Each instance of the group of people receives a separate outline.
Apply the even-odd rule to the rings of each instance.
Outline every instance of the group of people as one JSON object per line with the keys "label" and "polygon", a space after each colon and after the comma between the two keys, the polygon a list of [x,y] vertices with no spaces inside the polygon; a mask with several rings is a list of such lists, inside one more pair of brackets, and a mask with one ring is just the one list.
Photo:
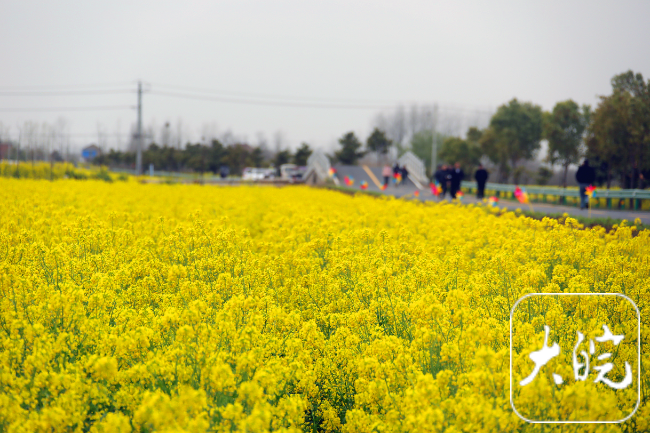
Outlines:
{"label": "group of people", "polygon": [[384,182],[384,186],[387,187],[390,180],[391,176],[395,179],[400,179],[400,181],[405,181],[408,177],[408,171],[405,165],[401,166],[396,162],[392,168],[387,164],[385,164],[382,170],[382,174]]}
{"label": "group of people", "polygon": [[[444,164],[437,167],[433,180],[440,185],[442,191],[439,197],[444,198],[448,191],[452,199],[456,198],[459,191],[461,191],[461,182],[465,179],[465,174],[461,167],[460,163],[456,162],[453,166]],[[384,165],[382,172],[384,188],[387,187],[391,177],[397,180],[396,184],[407,179],[409,174],[406,166],[401,166],[396,162],[393,167],[387,164]],[[477,185],[477,198],[482,199],[484,196],[485,186],[490,173],[480,163],[474,175]]]}
{"label": "group of people", "polygon": [[[465,174],[461,167],[460,163],[456,162],[454,166],[439,165],[434,175],[434,181],[440,185],[442,191],[439,198],[444,198],[448,191],[452,199],[456,197],[461,188],[461,183],[465,177]],[[474,177],[477,183],[477,198],[482,199],[484,196],[485,187],[489,174],[482,164],[479,164],[478,168],[474,174]]]}
{"label": "group of people", "polygon": [[[438,166],[432,180],[441,187],[441,192],[438,198],[444,198],[448,192],[452,199],[455,199],[461,189],[461,182],[465,179],[465,174],[461,167],[460,163],[456,162],[453,166],[444,164]],[[590,165],[586,158],[576,173],[576,179],[579,184],[581,201],[580,202],[582,210],[588,206],[588,199],[586,193],[586,188],[595,182],[595,170]],[[385,164],[382,170],[382,174],[384,182],[384,187],[387,187],[391,177],[396,178],[396,185],[401,181],[405,181],[408,177],[408,171],[406,167],[395,163],[393,167],[387,164]],[[477,194],[476,196],[479,200],[484,198],[486,184],[489,177],[489,172],[480,163],[474,174],[474,178],[477,183]]]}

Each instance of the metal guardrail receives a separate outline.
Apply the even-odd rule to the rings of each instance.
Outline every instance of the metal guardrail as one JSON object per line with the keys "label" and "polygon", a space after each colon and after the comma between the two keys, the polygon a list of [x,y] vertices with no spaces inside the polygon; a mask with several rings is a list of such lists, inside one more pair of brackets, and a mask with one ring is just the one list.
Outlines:
{"label": "metal guardrail", "polygon": [[[612,208],[612,200],[632,200],[635,211],[642,208],[641,200],[650,200],[650,190],[628,189],[619,189],[615,190],[602,188],[597,188],[592,199],[606,199],[606,204],[608,208]],[[566,204],[566,197],[579,198],[579,189],[575,188],[544,187],[538,186],[520,186],[530,195],[537,196],[536,202],[547,202],[549,197],[557,197],[560,204]],[[505,198],[514,198],[515,185],[492,183],[486,183],[485,191],[494,191],[497,196],[501,196]],[[470,193],[478,187],[475,181],[465,181],[460,185]]]}

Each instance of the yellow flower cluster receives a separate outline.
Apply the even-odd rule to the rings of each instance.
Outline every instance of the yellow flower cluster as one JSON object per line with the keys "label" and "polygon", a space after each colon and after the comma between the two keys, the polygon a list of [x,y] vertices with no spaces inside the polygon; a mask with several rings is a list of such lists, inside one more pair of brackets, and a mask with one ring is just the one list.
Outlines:
{"label": "yellow flower cluster", "polygon": [[111,175],[105,167],[80,168],[70,163],[55,163],[22,161],[17,164],[4,161],[0,161],[0,177],[18,178],[27,179],[44,179],[48,180],[67,179],[76,179],[80,180],[93,179],[98,179],[110,182],[116,179],[123,180],[127,180],[127,176],[123,174],[119,175]]}
{"label": "yellow flower cluster", "polygon": [[[510,407],[509,324],[511,306],[524,294],[538,292],[623,292],[638,304],[643,319],[642,344],[648,345],[648,283],[650,275],[650,234],[625,224],[613,230],[579,228],[577,221],[537,220],[478,206],[420,203],[347,194],[305,187],[234,187],[62,181],[54,182],[0,178],[0,409],[0,432],[320,431],[325,432],[505,432],[554,431],[554,426],[524,423]],[[637,379],[627,390],[606,392],[600,401],[589,400],[589,392],[604,392],[600,383],[568,381],[572,347],[562,347],[562,355],[544,367],[531,387],[516,393],[516,403],[530,414],[550,419],[579,413],[605,420],[625,413],[636,398]],[[617,313],[585,304],[557,303],[544,310],[540,302],[529,302],[515,316],[515,381],[527,376],[534,366],[526,354],[543,346],[545,324],[553,327],[552,341],[574,341],[575,337],[560,335],[560,325],[579,324]],[[644,401],[634,417],[622,424],[581,425],[577,431],[649,431],[650,406]],[[552,383],[548,366],[568,379],[563,389]],[[611,331],[634,336],[622,319]],[[560,393],[560,405],[552,407],[543,396]],[[647,400],[648,373],[642,375],[642,397]],[[620,350],[635,351],[636,341]]]}

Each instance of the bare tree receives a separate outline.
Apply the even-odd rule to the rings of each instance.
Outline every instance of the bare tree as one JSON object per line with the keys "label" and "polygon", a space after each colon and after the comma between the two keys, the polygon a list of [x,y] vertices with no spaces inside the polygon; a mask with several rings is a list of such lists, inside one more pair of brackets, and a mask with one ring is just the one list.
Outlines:
{"label": "bare tree", "polygon": [[15,153],[15,157],[17,166],[18,166],[20,159],[20,150],[22,142],[23,136],[23,127],[19,124],[17,123],[18,134],[18,138],[17,147]]}
{"label": "bare tree", "polygon": [[[9,125],[5,126],[1,121],[0,123],[0,145],[4,142],[10,143],[10,129]],[[7,159],[11,159],[11,156],[8,152],[7,157]]]}
{"label": "bare tree", "polygon": [[274,148],[276,153],[280,152],[287,144],[287,142],[285,134],[281,130],[277,130],[279,131],[276,131],[273,138],[274,142]]}
{"label": "bare tree", "polygon": [[269,147],[269,142],[265,134],[261,131],[256,134],[257,139],[256,146],[259,147],[265,160],[269,160],[273,157],[273,153]]}
{"label": "bare tree", "polygon": [[0,124],[0,142],[10,141],[10,126],[8,125],[5,126],[1,121]]}
{"label": "bare tree", "polygon": [[[145,128],[144,134],[146,139],[147,138],[149,143],[159,143],[157,132],[159,131],[155,118],[149,122],[149,126]],[[143,149],[144,151],[147,147],[145,144],[145,149]]]}
{"label": "bare tree", "polygon": [[130,152],[135,152],[137,149],[137,125],[134,123],[132,123],[130,128],[129,141],[129,142],[127,146],[127,150]]}
{"label": "bare tree", "polygon": [[409,141],[418,133],[423,130],[427,130],[431,128],[431,109],[427,106],[412,105],[407,112],[406,108],[402,106],[397,107],[394,111],[381,113],[376,115],[373,122],[373,126],[385,132],[386,136],[394,142],[398,148],[406,147]]}
{"label": "bare tree", "polygon": [[170,123],[171,122],[167,121],[162,128],[161,133],[162,140],[161,138],[161,140],[163,147],[167,147],[170,145],[171,139],[170,127]]}
{"label": "bare tree", "polygon": [[210,143],[214,139],[218,138],[218,130],[217,123],[214,121],[210,122],[204,122],[201,128],[200,135],[204,138],[207,143]]}
{"label": "bare tree", "polygon": [[120,119],[117,119],[115,127],[115,142],[116,150],[121,151],[122,149],[122,143],[121,124]]}
{"label": "bare tree", "polygon": [[[381,129],[396,144],[397,148],[403,150],[409,147],[409,143],[418,133],[431,130],[433,126],[433,105],[411,105],[408,110],[401,106],[392,111],[378,113],[374,118],[372,126]],[[471,126],[482,128],[487,127],[492,113],[485,110],[469,110],[451,107],[441,107],[436,123],[436,130],[444,135],[462,136]]]}
{"label": "bare tree", "polygon": [[229,146],[234,144],[237,142],[237,138],[230,129],[228,129],[220,135],[219,139],[225,146]]}
{"label": "bare tree", "polygon": [[409,141],[419,132],[425,130],[431,130],[430,121],[431,113],[432,111],[430,107],[424,106],[412,105],[409,110],[408,121],[408,137]]}
{"label": "bare tree", "polygon": [[68,121],[63,117],[61,116],[57,119],[55,127],[56,135],[56,139],[58,143],[59,151],[59,155],[63,158],[64,152],[64,144],[68,135]]}
{"label": "bare tree", "polygon": [[38,126],[36,123],[29,121],[25,121],[23,128],[23,132],[28,149],[28,153],[27,157],[31,159],[32,165],[34,164],[35,150],[38,140]]}
{"label": "bare tree", "polygon": [[186,128],[183,122],[182,118],[178,117],[176,124],[175,140],[174,141],[178,149],[182,149],[185,140],[187,136],[186,135]]}
{"label": "bare tree", "polygon": [[107,139],[107,134],[103,126],[100,122],[97,122],[97,145],[102,153],[105,153],[106,149]]}

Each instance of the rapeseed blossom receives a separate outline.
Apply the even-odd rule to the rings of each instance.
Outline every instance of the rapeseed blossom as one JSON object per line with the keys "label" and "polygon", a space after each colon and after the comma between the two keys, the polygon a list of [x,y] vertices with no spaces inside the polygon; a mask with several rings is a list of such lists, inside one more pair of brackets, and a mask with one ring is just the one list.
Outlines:
{"label": "rapeseed blossom", "polygon": [[[421,203],[299,187],[223,187],[180,185],[0,179],[0,420],[0,432],[140,432],[163,431],[491,432],[543,431],[542,426],[524,423],[510,408],[509,321],[512,305],[523,295],[536,292],[567,293],[601,292],[626,293],[641,309],[643,345],[647,344],[650,235],[624,223],[609,232],[602,228],[585,229],[573,219],[539,221],[490,207]],[[578,381],[558,390],[545,370],[517,396],[517,403],[532,413],[569,417],[578,411],[598,418],[609,412],[624,412],[636,395],[629,389],[609,393],[597,404],[585,405],[586,397],[603,385]],[[518,360],[542,346],[545,328],[594,325],[601,311],[587,303],[580,314],[569,314],[574,305],[554,304],[547,312],[527,311],[529,321],[519,323],[513,354]],[[648,375],[642,374],[643,401],[635,416],[622,424],[580,425],[580,431],[647,431],[650,410],[646,400]],[[559,375],[571,377],[571,350],[564,351],[547,365]],[[552,407],[541,397],[561,395],[561,407]],[[576,335],[559,336],[562,346]],[[562,427],[546,425],[544,431],[560,431]],[[515,371],[518,381],[531,371]],[[612,332],[632,332],[621,325]]]}

